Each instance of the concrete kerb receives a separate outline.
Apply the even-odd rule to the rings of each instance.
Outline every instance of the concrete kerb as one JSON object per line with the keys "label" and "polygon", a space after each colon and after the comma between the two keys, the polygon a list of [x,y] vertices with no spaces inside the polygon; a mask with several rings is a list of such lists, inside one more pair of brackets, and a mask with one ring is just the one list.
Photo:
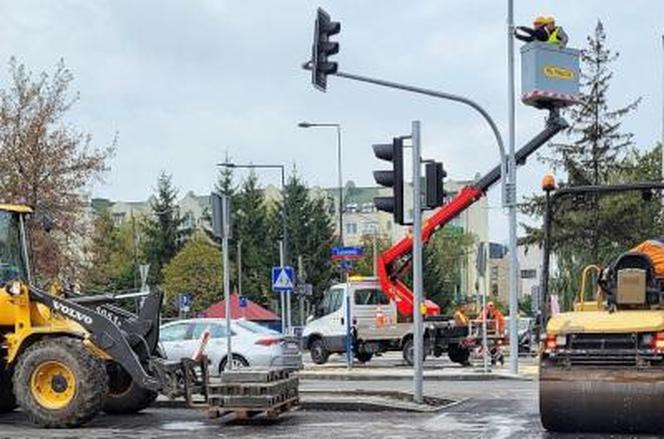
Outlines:
{"label": "concrete kerb", "polygon": [[[339,371],[337,372],[299,372],[298,375],[301,380],[325,380],[348,381],[400,381],[405,380],[412,381],[414,376],[406,374],[382,373],[363,373]],[[536,379],[536,376],[530,375],[516,375],[506,372],[494,372],[489,374],[479,373],[449,374],[433,374],[424,376],[424,381],[482,381],[503,380],[526,381],[532,381]]]}

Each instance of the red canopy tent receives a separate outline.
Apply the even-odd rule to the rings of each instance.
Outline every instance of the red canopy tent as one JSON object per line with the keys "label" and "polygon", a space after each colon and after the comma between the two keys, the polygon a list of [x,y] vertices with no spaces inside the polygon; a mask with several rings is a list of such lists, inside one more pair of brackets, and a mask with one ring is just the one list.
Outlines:
{"label": "red canopy tent", "polygon": [[[240,307],[238,295],[236,294],[231,294],[230,298],[231,318],[235,319],[244,318],[251,321],[262,322],[272,322],[279,321],[280,317],[271,311],[247,299],[247,306],[243,308]],[[215,303],[205,310],[202,314],[203,317],[216,318],[225,318],[225,300],[220,301]]]}

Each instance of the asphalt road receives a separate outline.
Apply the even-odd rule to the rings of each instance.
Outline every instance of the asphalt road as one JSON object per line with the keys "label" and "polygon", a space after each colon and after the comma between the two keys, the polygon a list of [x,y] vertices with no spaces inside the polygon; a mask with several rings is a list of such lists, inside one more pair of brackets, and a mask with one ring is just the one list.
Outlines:
{"label": "asphalt road", "polygon": [[[439,438],[556,438],[593,437],[586,435],[552,435],[545,433],[539,423],[537,403],[537,382],[497,380],[482,382],[456,382],[442,381],[425,383],[425,394],[455,400],[456,404],[434,413],[410,413],[394,411],[369,412],[327,411],[296,411],[274,421],[258,419],[240,422],[223,419],[208,419],[203,411],[184,409],[149,409],[143,414],[128,416],[100,416],[85,427],[75,430],[43,430],[36,428],[19,412],[0,417],[0,437],[17,438],[75,438],[79,439],[108,438],[181,438],[185,437],[208,438],[291,438],[339,439],[344,438]],[[386,390],[409,391],[411,384],[407,381],[370,382],[344,381],[303,381],[302,390]]]}

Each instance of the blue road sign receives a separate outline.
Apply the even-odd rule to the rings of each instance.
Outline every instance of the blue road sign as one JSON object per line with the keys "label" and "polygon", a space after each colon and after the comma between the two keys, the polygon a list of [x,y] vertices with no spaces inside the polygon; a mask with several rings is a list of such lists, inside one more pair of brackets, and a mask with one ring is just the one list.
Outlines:
{"label": "blue road sign", "polygon": [[179,293],[177,299],[177,309],[180,311],[187,311],[190,309],[192,301],[192,297],[191,293]]}
{"label": "blue road sign", "polygon": [[364,255],[363,247],[359,246],[348,246],[344,247],[333,247],[331,253],[331,259],[353,259],[362,258]]}
{"label": "blue road sign", "polygon": [[295,272],[293,267],[286,266],[284,267],[272,267],[272,290],[276,292],[281,292],[292,291],[295,287]]}
{"label": "blue road sign", "polygon": [[239,307],[242,308],[246,308],[248,304],[248,301],[246,296],[239,296]]}

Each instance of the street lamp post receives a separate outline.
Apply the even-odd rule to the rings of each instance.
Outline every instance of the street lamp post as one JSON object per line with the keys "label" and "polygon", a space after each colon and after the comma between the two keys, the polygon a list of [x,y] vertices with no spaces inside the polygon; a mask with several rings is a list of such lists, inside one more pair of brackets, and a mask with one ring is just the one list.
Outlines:
{"label": "street lamp post", "polygon": [[[217,166],[229,168],[256,169],[279,169],[281,173],[282,212],[282,249],[280,252],[280,264],[282,267],[288,265],[287,250],[287,213],[285,199],[285,165],[273,164],[238,164],[226,162],[217,163]],[[286,329],[290,327],[290,303],[291,295],[288,291],[286,301],[282,293],[281,298],[282,332],[286,333]]]}
{"label": "street lamp post", "polygon": [[301,128],[322,127],[332,127],[336,128],[337,134],[337,157],[338,175],[339,209],[339,245],[343,247],[343,190],[342,167],[342,156],[341,125],[337,123],[317,123],[301,122],[297,125]]}

